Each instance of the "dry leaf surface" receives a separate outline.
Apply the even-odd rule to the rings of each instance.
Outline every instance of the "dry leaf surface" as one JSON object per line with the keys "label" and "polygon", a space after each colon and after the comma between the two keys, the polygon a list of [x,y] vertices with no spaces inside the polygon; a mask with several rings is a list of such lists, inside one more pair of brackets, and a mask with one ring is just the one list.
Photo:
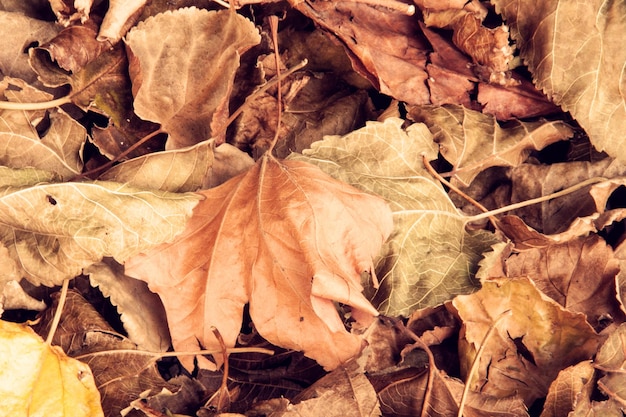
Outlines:
{"label": "dry leaf surface", "polygon": [[250,303],[250,315],[258,332],[269,341],[279,346],[303,351],[331,370],[361,351],[361,339],[347,332],[335,309],[334,301],[353,307],[354,318],[366,320],[378,313],[362,294],[361,275],[365,272],[373,274],[373,260],[391,230],[391,214],[383,200],[361,192],[329,177],[312,165],[294,161],[280,162],[271,157],[264,157],[251,169],[216,188],[202,192],[205,198],[198,206],[184,233],[173,242],[131,259],[126,264],[126,273],[149,283],[150,288],[162,297],[167,313],[175,349],[189,351],[200,348],[219,349],[219,344],[210,327],[217,328],[228,346],[234,346],[241,326],[244,304]]}

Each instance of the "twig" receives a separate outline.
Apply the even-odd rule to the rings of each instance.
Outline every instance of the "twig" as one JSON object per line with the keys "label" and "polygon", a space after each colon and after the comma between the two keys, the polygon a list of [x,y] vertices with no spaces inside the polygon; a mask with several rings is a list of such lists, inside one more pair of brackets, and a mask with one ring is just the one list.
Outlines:
{"label": "twig", "polygon": [[54,315],[52,323],[45,342],[46,344],[51,345],[55,333],[58,326],[60,322],[61,317],[63,308],[66,300],[69,286],[69,279],[65,279],[62,284],[60,296],[57,303],[57,307]]}
{"label": "twig", "polygon": [[[435,177],[439,181],[445,185],[465,199],[473,205],[480,209],[483,213],[487,213],[490,211],[488,209],[477,201],[441,176],[430,164],[425,154],[422,154],[423,164],[429,173]],[[487,216],[494,227],[497,228],[497,222],[496,218],[492,215]]]}
{"label": "twig", "polygon": [[277,124],[274,137],[266,153],[271,156],[273,150],[278,140],[282,119],[282,82],[280,68],[281,63],[280,58],[278,44],[278,17],[274,15],[269,16],[269,21],[274,51],[274,55],[276,68],[277,84]]}
{"label": "twig", "polygon": [[504,207],[476,215],[467,217],[464,221],[469,222],[477,221],[520,208],[547,201],[569,194],[590,185],[608,180],[607,178],[599,177],[594,177],[577,184],[569,187],[557,192],[544,196],[508,205]]}
{"label": "twig", "polygon": [[0,109],[9,110],[43,110],[61,106],[62,105],[71,103],[71,94],[60,98],[48,101],[27,103],[20,102],[0,101]]}

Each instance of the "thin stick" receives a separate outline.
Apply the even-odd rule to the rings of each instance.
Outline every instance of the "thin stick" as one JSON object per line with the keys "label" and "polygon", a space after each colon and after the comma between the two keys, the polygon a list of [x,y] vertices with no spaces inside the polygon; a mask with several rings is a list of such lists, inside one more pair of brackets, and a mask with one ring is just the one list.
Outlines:
{"label": "thin stick", "polygon": [[[454,185],[441,176],[430,164],[425,154],[422,154],[423,164],[429,173],[435,177],[439,181],[444,184],[462,197],[485,213],[490,212],[487,208],[471,197]],[[496,217],[492,216],[487,216],[494,227],[497,228],[496,221],[497,223]]]}
{"label": "thin stick", "polygon": [[607,178],[599,177],[594,177],[577,184],[569,187],[557,192],[544,196],[509,205],[504,207],[476,215],[467,217],[464,221],[469,222],[477,221],[520,208],[554,199],[571,193],[590,185],[608,180]]}
{"label": "thin stick", "polygon": [[457,417],[463,417],[463,411],[464,407],[470,388],[470,383],[473,377],[477,373],[478,369],[480,358],[484,350],[487,341],[494,331],[501,320],[507,315],[511,313],[511,310],[506,310],[499,315],[487,332],[483,338],[480,346],[473,361],[472,366],[468,375],[466,381],[460,402]]}
{"label": "thin stick", "polygon": [[110,168],[117,162],[131,153],[149,140],[161,133],[167,133],[161,128],[159,128],[144,137],[134,144],[117,156],[112,160],[98,167],[74,177],[69,181],[76,181],[77,179],[89,177],[89,176],[100,172]]}
{"label": "thin stick", "polygon": [[46,344],[51,345],[55,333],[60,321],[63,308],[66,301],[69,284],[70,279],[65,279],[62,284],[60,296],[58,300],[57,306],[50,329],[45,342]]}
{"label": "thin stick", "polygon": [[[118,350],[108,350],[91,353],[74,357],[80,359],[88,357],[104,355],[114,353],[142,354],[152,356],[156,360],[168,357],[189,356],[216,354],[222,352],[222,350],[209,350],[187,351],[163,352],[154,352],[142,350],[128,349],[122,349]],[[248,348],[226,348],[227,354],[254,353],[273,355],[274,351],[264,348],[246,347]]]}
{"label": "thin stick", "polygon": [[43,110],[61,106],[62,105],[71,103],[70,95],[48,101],[42,102],[26,103],[20,102],[0,101],[0,109],[7,110]]}
{"label": "thin stick", "polygon": [[280,68],[281,63],[280,58],[278,44],[278,38],[277,34],[278,30],[278,17],[272,14],[269,18],[270,27],[274,50],[277,81],[277,124],[274,137],[266,153],[270,156],[278,140],[282,119],[282,82]]}

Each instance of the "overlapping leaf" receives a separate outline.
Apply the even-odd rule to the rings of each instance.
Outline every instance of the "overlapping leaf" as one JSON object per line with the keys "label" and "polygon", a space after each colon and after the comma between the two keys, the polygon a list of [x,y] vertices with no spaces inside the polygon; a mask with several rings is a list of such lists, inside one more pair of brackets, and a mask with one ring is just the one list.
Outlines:
{"label": "overlapping leaf", "polygon": [[82,417],[86,415],[97,417],[104,416],[100,402],[100,396],[96,388],[93,376],[88,366],[76,360],[67,357],[61,349],[47,344],[26,325],[0,321],[0,358],[2,365],[0,369],[0,397],[2,401],[1,415],[22,416],[31,416],[38,415],[72,417]]}
{"label": "overlapping leaf", "polygon": [[543,0],[536,2],[495,0],[496,12],[502,15],[511,29],[511,36],[516,41],[521,56],[533,75],[534,82],[556,103],[571,113],[587,132],[592,142],[598,150],[603,150],[622,161],[626,162],[626,141],[623,133],[626,129],[626,51],[621,40],[626,29],[626,5],[620,1],[606,3],[600,0],[577,2],[558,0]]}
{"label": "overlapping leaf", "polygon": [[[127,35],[126,42],[132,54],[130,73],[133,80],[134,108],[137,115],[144,119],[159,123],[170,135],[167,147],[174,149],[192,145],[210,138],[220,132],[215,132],[216,125],[225,130],[224,122],[228,115],[228,102],[240,54],[260,42],[260,36],[253,23],[232,11],[211,12],[194,8],[186,8],[160,14],[141,23]],[[157,43],[152,39],[161,39]]]}
{"label": "overlapping leaf", "polygon": [[182,231],[191,212],[200,197],[193,194],[175,194],[156,191],[147,191],[112,182],[56,183],[44,183],[53,179],[49,173],[33,170],[14,170],[0,166],[0,242],[6,246],[10,257],[17,261],[21,274],[36,284],[57,285],[67,278],[71,278],[81,273],[82,269],[107,256],[113,257],[120,261],[141,251],[169,240]]}
{"label": "overlapping leaf", "polygon": [[159,294],[165,305],[175,350],[191,351],[203,347],[219,351],[220,345],[211,328],[217,328],[228,346],[234,346],[241,327],[244,304],[249,303],[250,315],[258,332],[271,343],[282,347],[299,350],[328,368],[334,368],[358,353],[362,347],[360,338],[347,332],[335,308],[335,301],[351,306],[355,318],[366,322],[378,313],[362,295],[361,276],[364,272],[373,273],[373,260],[392,228],[390,210],[382,199],[361,192],[328,176],[313,165],[296,161],[280,161],[265,155],[254,167],[218,187],[202,192],[205,198],[197,207],[184,233],[174,241],[131,259],[126,264],[126,273],[148,282],[151,289]]}
{"label": "overlapping leaf", "polygon": [[334,177],[367,191],[380,195],[389,202],[394,212],[394,232],[384,251],[384,255],[377,265],[380,281],[380,288],[368,287],[367,293],[381,312],[390,315],[409,314],[416,308],[435,305],[475,289],[474,273],[483,253],[498,240],[488,232],[469,233],[465,231],[464,217],[454,206],[443,188],[426,170],[423,164],[422,155],[434,160],[437,150],[431,135],[425,125],[416,124],[403,131],[401,119],[388,119],[384,123],[372,122],[363,128],[343,137],[329,137],[313,144],[312,149],[304,152],[304,156],[292,155],[293,159],[306,160],[317,165]]}
{"label": "overlapping leaf", "polygon": [[500,126],[494,116],[467,109],[458,105],[445,105],[440,107],[428,106],[414,106],[410,113],[411,117],[420,122],[426,123],[440,146],[440,152],[454,167],[453,174],[466,187],[481,171],[494,166],[516,166],[524,162],[531,150],[539,150],[555,142],[569,138],[573,135],[573,129],[561,121],[550,122],[546,121],[528,122],[515,121],[504,127]]}
{"label": "overlapping leaf", "polygon": [[[513,279],[503,278],[485,281],[481,290],[470,295],[456,297],[452,303],[463,323],[459,345],[461,365],[466,376],[476,356],[479,347],[484,346],[477,373],[469,383],[472,389],[498,397],[519,395],[529,407],[535,399],[545,397],[550,384],[562,369],[592,357],[599,345],[600,339],[586,321],[583,314],[569,312],[543,294],[527,279]],[[484,338],[491,327],[496,327],[490,337]]]}

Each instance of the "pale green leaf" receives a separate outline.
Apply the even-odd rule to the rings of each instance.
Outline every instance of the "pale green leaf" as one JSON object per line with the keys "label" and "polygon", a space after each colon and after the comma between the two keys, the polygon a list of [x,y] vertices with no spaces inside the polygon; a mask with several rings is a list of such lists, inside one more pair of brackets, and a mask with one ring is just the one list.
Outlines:
{"label": "pale green leaf", "polygon": [[33,170],[22,171],[1,168],[0,176],[4,181],[0,185],[0,242],[6,246],[10,255],[20,267],[22,274],[35,284],[54,285],[60,284],[62,280],[80,274],[82,269],[108,256],[122,262],[129,257],[171,239],[183,230],[194,206],[200,198],[197,194],[178,194],[155,191],[147,191],[112,182],[58,183],[41,183],[41,172]]}
{"label": "pale green leaf", "polygon": [[437,147],[425,125],[415,124],[404,130],[400,119],[388,119],[384,123],[372,122],[365,127],[342,137],[331,136],[313,144],[311,150],[304,151],[302,155],[293,154],[290,158],[304,160],[317,165],[332,176],[365,191],[380,195],[388,201],[394,213],[394,230],[377,265],[380,287],[369,286],[365,292],[382,313],[390,315],[407,315],[417,308],[435,305],[452,298],[456,295],[474,291],[478,285],[474,275],[482,256],[497,240],[492,233],[484,232],[470,233],[465,231],[465,218],[455,207],[442,187],[423,167],[422,154],[431,160],[437,157]]}
{"label": "pale green leaf", "polygon": [[549,98],[569,112],[586,131],[595,147],[625,162],[626,158],[626,142],[624,134],[626,127],[626,49],[623,44],[623,38],[626,31],[626,3],[622,1],[604,1],[600,0],[582,1],[550,0],[531,1],[519,0],[493,0],[496,11],[502,15],[511,30],[511,36],[520,50],[520,55],[532,73],[535,84],[546,93]]}
{"label": "pale green leaf", "polygon": [[107,180],[119,182],[142,188],[157,189],[162,191],[179,192],[197,191],[202,188],[211,188],[220,184],[245,170],[254,164],[253,158],[228,143],[215,147],[215,140],[211,139],[186,148],[152,153],[127,161],[115,166],[100,177],[101,180]]}

